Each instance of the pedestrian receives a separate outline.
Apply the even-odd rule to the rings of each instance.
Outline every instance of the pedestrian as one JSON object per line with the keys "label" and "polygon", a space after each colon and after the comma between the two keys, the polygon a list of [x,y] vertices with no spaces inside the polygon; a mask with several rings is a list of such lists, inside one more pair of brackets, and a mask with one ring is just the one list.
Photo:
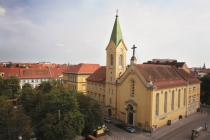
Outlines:
{"label": "pedestrian", "polygon": [[180,123],[181,124],[182,124],[181,120]]}
{"label": "pedestrian", "polygon": [[150,136],[152,136],[152,131],[150,131]]}
{"label": "pedestrian", "polygon": [[202,109],[201,112],[202,114]]}

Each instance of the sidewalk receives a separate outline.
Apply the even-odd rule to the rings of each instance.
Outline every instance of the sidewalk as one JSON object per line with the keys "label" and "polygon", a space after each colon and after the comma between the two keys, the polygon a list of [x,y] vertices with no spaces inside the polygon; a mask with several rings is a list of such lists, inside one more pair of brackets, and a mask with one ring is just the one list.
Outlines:
{"label": "sidewalk", "polygon": [[195,112],[197,113],[192,114],[187,117],[185,117],[179,121],[178,119],[174,121],[173,120],[171,125],[165,125],[159,128],[155,131],[152,134],[152,138],[156,138],[156,139],[174,130],[178,128],[183,124],[185,124],[191,122],[192,120],[204,117],[207,114],[205,113]]}
{"label": "sidewalk", "polygon": [[[152,132],[152,136],[150,136],[150,133],[146,131],[142,130],[141,132],[141,129],[139,127],[135,127],[136,131],[136,133],[137,133],[144,136],[149,138],[152,139],[157,139],[164,135],[165,135],[170,132],[178,128],[183,124],[185,124],[191,122],[192,120],[204,117],[207,114],[205,113],[195,112],[195,113],[188,116],[187,119],[185,116],[182,120],[181,118],[181,124],[178,119],[173,121],[171,125],[165,125],[161,127],[156,129],[156,130]],[[125,122],[116,119],[112,119],[112,123],[123,123]],[[107,136],[105,139],[109,139]]]}

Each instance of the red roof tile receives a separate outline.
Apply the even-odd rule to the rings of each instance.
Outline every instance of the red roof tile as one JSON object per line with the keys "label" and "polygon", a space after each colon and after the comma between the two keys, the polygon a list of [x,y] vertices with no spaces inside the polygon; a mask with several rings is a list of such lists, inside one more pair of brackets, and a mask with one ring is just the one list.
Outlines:
{"label": "red roof tile", "polygon": [[101,67],[97,69],[94,73],[89,76],[86,80],[89,81],[103,83],[107,82],[106,81],[106,67],[105,66],[101,66]]}
{"label": "red roof tile", "polygon": [[203,69],[203,72],[206,73],[210,73],[210,69]]}
{"label": "red roof tile", "polygon": [[23,68],[20,68],[20,74],[21,78],[51,78],[51,76],[48,68],[40,68],[42,69],[35,68],[31,68],[27,69]]}
{"label": "red roof tile", "polygon": [[194,77],[190,74],[185,71],[186,70],[180,69],[175,69],[182,77],[184,80],[190,84],[195,83],[201,83],[201,82],[198,78]]}
{"label": "red roof tile", "polygon": [[71,68],[70,68],[66,70],[62,72],[64,73],[92,73],[97,70],[100,66],[99,64],[87,64],[81,63],[77,65],[76,65]]}
{"label": "red roof tile", "polygon": [[137,68],[147,81],[149,81],[150,78],[152,82],[153,80],[153,84],[158,88],[170,87],[182,85],[186,85],[186,81],[180,76],[178,72],[174,70],[175,69],[171,67],[173,66],[167,65],[162,65],[144,64],[137,64],[136,66]]}
{"label": "red roof tile", "polygon": [[4,68],[0,68],[0,73],[4,73],[4,74],[3,78],[7,78],[11,76],[20,77],[19,68],[12,68],[2,67]]}
{"label": "red roof tile", "polygon": [[62,74],[63,76],[62,72],[68,68],[62,67],[60,68],[52,68],[48,69],[50,70],[50,75],[51,73],[52,78],[59,78]]}

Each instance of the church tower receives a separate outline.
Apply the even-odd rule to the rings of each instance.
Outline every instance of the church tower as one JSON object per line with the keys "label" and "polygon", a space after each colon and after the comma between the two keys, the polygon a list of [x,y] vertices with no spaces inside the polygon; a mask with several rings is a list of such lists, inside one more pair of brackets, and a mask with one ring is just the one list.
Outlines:
{"label": "church tower", "polygon": [[127,49],[124,43],[122,33],[120,26],[118,15],[116,15],[115,21],[111,36],[109,43],[106,49],[106,105],[108,109],[107,111],[107,115],[111,117],[116,118],[116,110],[117,104],[116,100],[117,96],[117,87],[116,82],[117,84],[117,80],[126,70],[126,57]]}

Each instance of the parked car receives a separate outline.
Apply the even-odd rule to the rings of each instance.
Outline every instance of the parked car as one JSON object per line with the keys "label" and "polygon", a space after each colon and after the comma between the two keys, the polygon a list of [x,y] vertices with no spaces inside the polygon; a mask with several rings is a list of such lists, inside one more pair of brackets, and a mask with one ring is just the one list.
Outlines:
{"label": "parked car", "polygon": [[134,133],[135,131],[136,130],[132,127],[126,127],[126,131],[131,132],[129,133]]}
{"label": "parked car", "polygon": [[106,122],[110,123],[111,121],[111,119],[107,117],[104,117],[104,122]]}
{"label": "parked car", "polygon": [[127,126],[124,124],[115,124],[115,126],[124,130],[126,130]]}

